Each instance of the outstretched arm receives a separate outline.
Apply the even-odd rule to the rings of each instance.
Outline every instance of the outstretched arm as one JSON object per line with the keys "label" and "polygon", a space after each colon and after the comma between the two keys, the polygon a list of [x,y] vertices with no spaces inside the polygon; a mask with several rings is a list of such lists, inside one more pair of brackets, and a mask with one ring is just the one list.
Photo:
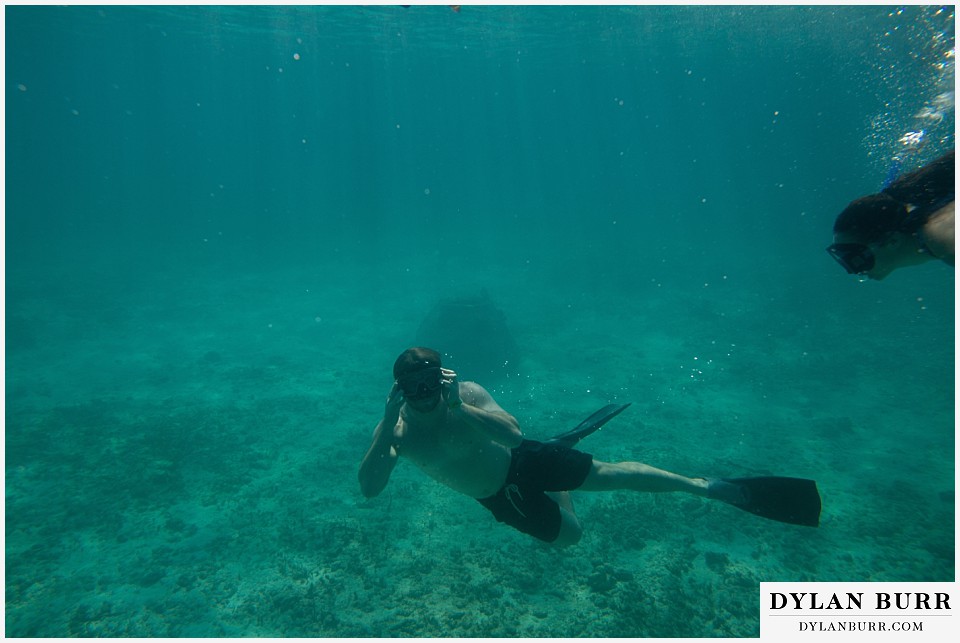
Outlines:
{"label": "outstretched arm", "polygon": [[390,476],[397,462],[398,455],[395,445],[395,430],[399,420],[400,409],[403,403],[403,397],[396,382],[387,398],[383,417],[375,429],[372,443],[361,463],[358,477],[363,495],[369,499],[380,494],[386,486]]}

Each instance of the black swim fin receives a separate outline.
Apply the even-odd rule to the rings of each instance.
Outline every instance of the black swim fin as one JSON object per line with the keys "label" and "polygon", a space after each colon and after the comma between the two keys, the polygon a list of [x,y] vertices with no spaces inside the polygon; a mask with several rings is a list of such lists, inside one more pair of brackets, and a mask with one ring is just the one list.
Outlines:
{"label": "black swim fin", "polygon": [[546,444],[557,444],[569,447],[573,447],[576,444],[583,438],[601,428],[604,424],[630,406],[630,402],[626,404],[611,404],[604,407],[594,413],[573,429],[553,437],[545,441]]}
{"label": "black swim fin", "polygon": [[797,525],[818,527],[822,506],[815,480],[786,477],[771,477],[758,477],[722,479],[709,479],[708,497],[726,502],[743,510],[768,519]]}

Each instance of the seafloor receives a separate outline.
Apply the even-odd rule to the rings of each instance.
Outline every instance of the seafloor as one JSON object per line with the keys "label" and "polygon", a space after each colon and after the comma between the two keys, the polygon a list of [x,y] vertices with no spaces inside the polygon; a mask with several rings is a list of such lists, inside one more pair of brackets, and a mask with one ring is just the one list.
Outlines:
{"label": "seafloor", "polygon": [[104,271],[93,274],[20,272],[8,272],[6,466],[6,634],[10,636],[593,636],[758,636],[758,583],[790,580],[945,581],[954,579],[953,402],[952,359],[940,358],[926,315],[951,315],[946,300],[904,310],[904,301],[886,301],[865,319],[890,315],[910,341],[892,348],[886,337],[852,333],[845,312],[815,313],[801,303],[816,292],[815,284],[800,293],[722,284],[667,288],[648,284],[631,297],[586,289],[491,288],[523,353],[515,376],[490,387],[499,401],[517,416],[529,437],[544,437],[568,428],[608,401],[633,401],[630,409],[582,445],[604,460],[635,459],[690,475],[792,475],[817,478],[825,502],[821,528],[811,529],[768,522],[724,505],[678,495],[575,494],[585,534],[578,546],[559,551],[497,524],[479,504],[435,484],[406,462],[400,464],[385,494],[369,502],[360,495],[355,475],[390,384],[389,368],[434,301],[433,294],[352,271],[350,281],[322,269],[207,273]]}

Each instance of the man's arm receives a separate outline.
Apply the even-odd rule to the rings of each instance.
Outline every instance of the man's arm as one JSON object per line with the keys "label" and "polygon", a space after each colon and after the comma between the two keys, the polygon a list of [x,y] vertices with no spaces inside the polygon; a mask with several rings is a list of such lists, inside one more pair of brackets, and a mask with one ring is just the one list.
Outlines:
{"label": "man's arm", "polygon": [[453,380],[448,389],[447,402],[453,408],[453,412],[461,415],[468,425],[497,442],[511,448],[518,446],[523,441],[523,435],[515,418],[501,407],[483,387],[473,382],[457,383],[454,375],[448,378]]}
{"label": "man's arm", "polygon": [[358,477],[363,495],[369,499],[380,494],[386,486],[390,476],[397,462],[398,454],[394,445],[395,441],[394,432],[399,420],[399,414],[403,401],[402,395],[396,383],[388,396],[383,417],[375,429],[372,443],[361,463]]}

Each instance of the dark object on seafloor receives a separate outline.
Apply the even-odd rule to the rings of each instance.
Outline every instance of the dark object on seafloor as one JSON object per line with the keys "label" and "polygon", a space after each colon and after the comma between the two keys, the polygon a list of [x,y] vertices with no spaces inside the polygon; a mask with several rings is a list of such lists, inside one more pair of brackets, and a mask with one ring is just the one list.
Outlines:
{"label": "dark object on seafloor", "polygon": [[416,338],[417,345],[431,347],[443,354],[443,365],[454,370],[465,380],[475,381],[486,387],[517,373],[519,350],[506,324],[506,316],[493,302],[485,289],[477,296],[441,299],[428,314],[419,327]]}

